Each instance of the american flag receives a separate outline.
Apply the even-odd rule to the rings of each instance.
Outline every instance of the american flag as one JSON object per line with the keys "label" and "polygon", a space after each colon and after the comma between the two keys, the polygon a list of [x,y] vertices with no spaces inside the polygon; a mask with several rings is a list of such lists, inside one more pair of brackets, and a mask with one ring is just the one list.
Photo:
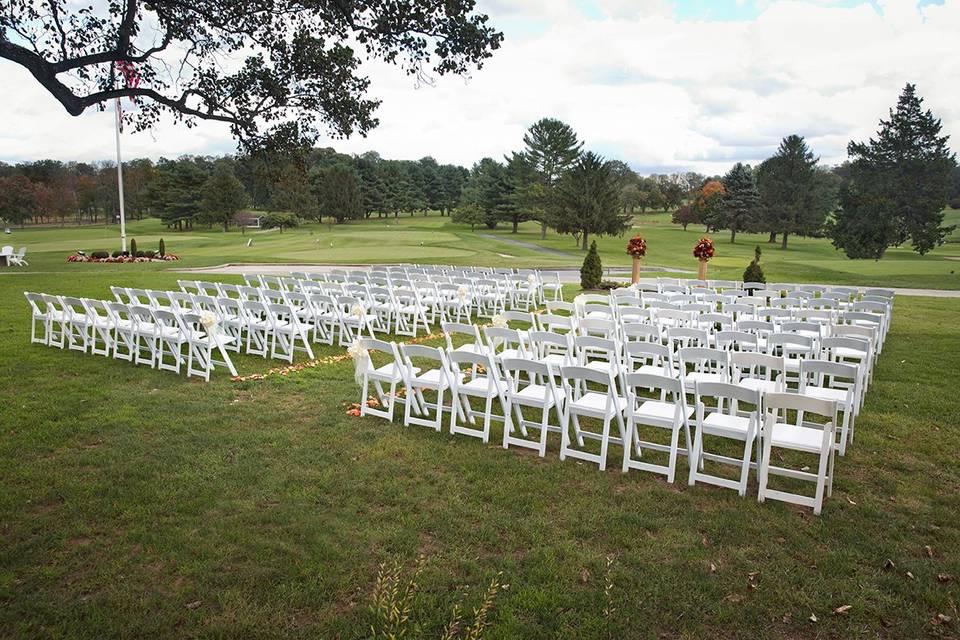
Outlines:
{"label": "american flag", "polygon": [[[133,63],[124,59],[116,63],[116,68],[123,77],[127,87],[136,88],[140,83],[140,77]],[[123,129],[122,108],[120,98],[116,98],[118,125],[122,133]],[[136,97],[131,96],[130,98],[133,103],[137,102]]]}

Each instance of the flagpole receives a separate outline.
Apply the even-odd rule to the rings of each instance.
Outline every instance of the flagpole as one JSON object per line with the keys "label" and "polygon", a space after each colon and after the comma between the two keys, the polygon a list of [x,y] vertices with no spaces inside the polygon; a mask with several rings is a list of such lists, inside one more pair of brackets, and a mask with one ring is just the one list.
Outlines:
{"label": "flagpole", "polygon": [[118,189],[119,199],[120,225],[121,251],[127,251],[127,246],[125,228],[125,218],[124,195],[120,138],[121,114],[120,99],[117,98],[115,104],[115,130],[117,161]]}

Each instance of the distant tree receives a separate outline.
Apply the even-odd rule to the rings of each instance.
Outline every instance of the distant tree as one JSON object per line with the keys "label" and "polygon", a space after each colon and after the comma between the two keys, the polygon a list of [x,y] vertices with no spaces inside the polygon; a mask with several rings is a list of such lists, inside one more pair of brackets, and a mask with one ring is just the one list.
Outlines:
{"label": "distant tree", "polygon": [[818,162],[802,137],[797,135],[791,135],[783,138],[776,154],[759,165],[754,173],[760,197],[761,217],[758,227],[770,233],[770,242],[775,241],[776,234],[781,236],[781,248],[786,250],[789,234],[812,235],[820,232],[828,216],[836,206],[834,183],[818,171]]}
{"label": "distant tree", "polygon": [[157,164],[157,176],[150,185],[148,191],[155,210],[164,224],[182,230],[191,228],[194,220],[201,211],[201,194],[208,175],[187,156],[176,160],[161,159]]}
{"label": "distant tree", "polygon": [[506,164],[503,176],[503,199],[499,209],[501,219],[508,221],[512,226],[512,233],[518,233],[519,224],[528,220],[543,218],[544,188],[533,164],[526,154],[514,152],[505,157]]}
{"label": "distant tree", "polygon": [[709,180],[704,184],[694,200],[692,207],[701,223],[705,225],[708,231],[724,228],[724,218],[723,201],[725,193],[725,189],[721,180]]}
{"label": "distant tree", "polygon": [[228,231],[230,222],[247,203],[248,199],[242,184],[236,176],[231,162],[221,161],[215,165],[213,172],[207,179],[203,187],[200,208],[200,219],[211,224],[223,224],[223,231]]}
{"label": "distant tree", "polygon": [[[524,136],[525,154],[539,176],[544,189],[544,196],[547,200],[553,197],[553,190],[562,174],[572,166],[580,156],[583,143],[579,141],[572,127],[555,118],[543,118],[532,125]],[[541,238],[545,238],[549,220],[545,217],[541,222]]]}
{"label": "distant tree", "polygon": [[680,180],[679,174],[673,174],[669,175],[661,175],[657,176],[657,184],[659,192],[661,195],[663,209],[672,209],[678,207],[682,204],[684,198],[685,192]]}
{"label": "distant tree", "polygon": [[942,243],[954,227],[944,226],[944,208],[947,204],[951,186],[951,176],[956,167],[955,157],[948,147],[949,136],[941,136],[941,122],[928,110],[924,111],[914,85],[907,84],[900,96],[895,109],[891,109],[889,120],[881,120],[877,137],[866,143],[850,142],[847,153],[851,156],[850,178],[841,195],[841,206],[830,229],[834,246],[843,250],[849,258],[881,258],[889,246],[898,246],[909,239],[914,250],[923,255]]}
{"label": "distant tree", "polygon": [[305,218],[315,218],[318,212],[316,198],[310,190],[306,172],[299,161],[293,160],[286,163],[282,168],[271,188],[269,208],[274,211],[286,211]]}
{"label": "distant tree", "polygon": [[470,225],[472,231],[478,226],[486,224],[487,216],[481,207],[474,203],[468,202],[460,205],[451,212],[451,220],[457,223]]}
{"label": "distant tree", "polygon": [[672,215],[672,223],[682,225],[684,231],[686,231],[688,224],[697,224],[701,222],[699,216],[693,206],[685,204],[679,207]]}
{"label": "distant tree", "polygon": [[608,164],[602,157],[592,152],[587,152],[563,175],[556,188],[553,218],[559,233],[570,233],[582,241],[583,248],[587,249],[590,235],[609,235],[620,234],[631,226],[631,216],[619,213],[619,195],[616,182]]}
{"label": "distant tree", "polygon": [[441,214],[445,213],[449,214],[452,210],[460,204],[463,190],[469,176],[469,171],[462,167],[450,164],[440,165],[439,174],[443,189],[443,200],[441,210]]}
{"label": "distant tree", "polygon": [[484,213],[484,224],[491,229],[496,228],[498,222],[511,207],[509,186],[504,165],[490,158],[482,158],[471,170],[470,177],[464,188],[462,198],[463,203],[478,206]]}
{"label": "distant tree", "polygon": [[363,217],[364,209],[364,204],[361,192],[360,182],[352,168],[346,165],[335,165],[321,168],[311,174],[311,189],[317,200],[319,215],[333,218],[338,224],[351,219],[359,219]]}
{"label": "distant tree", "polygon": [[295,214],[284,212],[273,212],[261,216],[260,224],[263,229],[279,228],[281,234],[285,228],[293,228],[299,226],[300,219]]}
{"label": "distant tree", "polygon": [[750,167],[739,162],[723,177],[723,184],[725,193],[721,202],[722,216],[722,226],[731,232],[731,243],[735,242],[737,231],[755,226],[758,212],[759,195],[753,173]]}
{"label": "distant tree", "polygon": [[0,178],[0,217],[12,224],[23,226],[34,214],[38,205],[36,185],[27,177],[22,174],[14,174],[8,177]]}

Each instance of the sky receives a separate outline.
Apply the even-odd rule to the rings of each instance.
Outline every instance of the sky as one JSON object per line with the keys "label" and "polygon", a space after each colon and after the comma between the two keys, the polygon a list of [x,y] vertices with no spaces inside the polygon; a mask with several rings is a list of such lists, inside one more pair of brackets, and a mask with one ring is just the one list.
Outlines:
{"label": "sky", "polygon": [[[573,126],[587,149],[625,161],[642,174],[694,170],[709,174],[723,173],[737,161],[754,164],[771,155],[784,135],[801,134],[827,165],[844,161],[848,142],[871,137],[907,82],[915,83],[927,106],[940,118],[955,150],[960,148],[960,0],[478,0],[478,6],[505,35],[503,46],[471,77],[445,76],[420,87],[397,67],[375,62],[363,65],[371,80],[370,94],[384,102],[376,114],[381,124],[365,138],[321,139],[317,144],[353,154],[373,150],[388,158],[415,159],[426,156],[467,166],[486,156],[497,158],[522,147],[523,131],[541,117],[556,117]],[[43,158],[86,161],[114,158],[113,114],[92,111],[73,118],[19,66],[0,59],[0,160],[11,162]],[[167,119],[150,132],[123,135],[124,158],[232,153],[236,147],[224,125],[202,122],[190,130]]]}

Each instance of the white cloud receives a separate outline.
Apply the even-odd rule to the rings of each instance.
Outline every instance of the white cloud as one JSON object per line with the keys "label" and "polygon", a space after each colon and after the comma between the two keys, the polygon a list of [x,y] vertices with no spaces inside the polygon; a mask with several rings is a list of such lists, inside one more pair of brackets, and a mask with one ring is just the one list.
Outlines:
{"label": "white cloud", "polygon": [[[646,169],[691,168],[719,173],[738,160],[755,163],[772,151],[785,134],[801,133],[826,163],[842,161],[848,140],[869,138],[906,82],[913,82],[960,147],[960,56],[955,55],[955,39],[960,30],[960,0],[917,8],[915,0],[881,0],[877,5],[835,6],[832,0],[763,0],[761,14],[752,21],[679,20],[664,0],[597,0],[589,12],[572,0],[485,0],[481,6],[509,36],[500,51],[470,78],[437,78],[436,86],[416,88],[409,76],[386,64],[367,64],[374,96],[382,99],[380,126],[366,138],[320,141],[350,153],[375,149],[386,157],[415,158],[430,154],[443,162],[471,163],[484,156],[498,157],[520,146],[523,130],[538,118],[549,115],[567,120],[588,146]],[[112,113],[91,113],[72,119],[21,68],[0,61],[0,82],[6,97],[0,104],[0,160],[29,158],[102,159],[113,154]],[[151,134],[124,135],[125,156],[132,157],[227,152],[233,147],[225,127],[204,122],[191,130],[164,122]]]}

